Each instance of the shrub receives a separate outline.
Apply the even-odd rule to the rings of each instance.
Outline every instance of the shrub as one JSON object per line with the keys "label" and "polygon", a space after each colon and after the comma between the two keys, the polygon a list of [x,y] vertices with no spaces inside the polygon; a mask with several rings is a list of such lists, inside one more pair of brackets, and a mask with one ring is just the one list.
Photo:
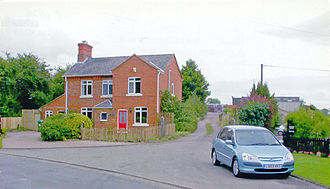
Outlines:
{"label": "shrub", "polygon": [[176,130],[179,131],[185,131],[192,132],[197,128],[197,124],[200,118],[203,119],[208,111],[208,107],[204,103],[200,101],[196,94],[191,95],[186,101],[183,105],[181,102],[176,98],[178,97],[174,97],[167,91],[163,92],[162,91],[162,95],[161,108],[162,112],[169,112],[174,113],[174,122],[176,126]]}
{"label": "shrub", "polygon": [[77,113],[72,113],[67,116],[64,121],[64,125],[70,127],[71,129],[71,138],[74,139],[80,139],[81,137],[81,129],[82,125],[86,128],[91,128],[92,126],[92,122],[87,116]]}
{"label": "shrub", "polygon": [[330,133],[330,119],[329,117],[324,115],[321,111],[317,110],[308,110],[304,108],[299,109],[301,110],[295,112],[289,113],[287,117],[286,116],[286,121],[295,126],[295,131],[294,136],[298,138],[324,138],[329,137]]}
{"label": "shrub", "polygon": [[252,101],[248,101],[239,111],[239,115],[240,123],[242,124],[249,125],[262,126],[266,126],[268,120],[270,115],[269,106],[264,102]]}
{"label": "shrub", "polygon": [[41,128],[40,127],[41,136],[42,140],[47,141],[60,141],[68,139],[77,139],[81,138],[81,129],[80,129],[82,124],[86,127],[92,127],[92,123],[90,119],[87,117],[81,114],[75,113],[67,115],[65,114],[57,114],[46,119]]}
{"label": "shrub", "polygon": [[40,128],[41,136],[42,140],[47,141],[58,141],[65,140],[69,138],[70,138],[71,132],[71,131],[70,127],[65,126],[64,123],[64,119],[67,117],[66,114],[56,114],[46,119],[44,123],[42,123],[42,127]]}

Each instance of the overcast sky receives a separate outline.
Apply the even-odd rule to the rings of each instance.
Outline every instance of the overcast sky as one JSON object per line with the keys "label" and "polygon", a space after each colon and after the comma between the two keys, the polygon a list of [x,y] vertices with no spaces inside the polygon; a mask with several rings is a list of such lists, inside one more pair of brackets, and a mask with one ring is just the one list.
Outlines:
{"label": "overcast sky", "polygon": [[[279,66],[279,67],[264,67],[264,80],[268,83],[271,93],[275,92],[276,96],[298,96],[308,104],[313,104],[320,108],[330,108],[330,5],[328,0],[234,0],[200,1],[92,1],[14,1],[0,0],[0,52],[2,57],[4,52],[9,52],[13,54],[31,52],[42,58],[53,67],[76,62],[77,56],[77,44],[84,39],[93,46],[93,57],[100,57],[138,54],[154,54],[175,53],[180,67],[190,58],[196,61],[200,69],[210,83],[211,96],[219,98],[224,104],[232,104],[231,96],[238,97],[248,95],[253,83],[260,81],[260,64]],[[296,68],[307,68],[329,71],[301,70]]]}

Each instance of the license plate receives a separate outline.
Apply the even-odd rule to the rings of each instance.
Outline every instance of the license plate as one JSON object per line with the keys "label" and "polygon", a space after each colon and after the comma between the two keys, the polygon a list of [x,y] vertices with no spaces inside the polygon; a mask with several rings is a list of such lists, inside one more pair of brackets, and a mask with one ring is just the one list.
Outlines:
{"label": "license plate", "polygon": [[267,169],[281,169],[282,167],[282,165],[280,164],[268,164],[264,165],[264,168]]}

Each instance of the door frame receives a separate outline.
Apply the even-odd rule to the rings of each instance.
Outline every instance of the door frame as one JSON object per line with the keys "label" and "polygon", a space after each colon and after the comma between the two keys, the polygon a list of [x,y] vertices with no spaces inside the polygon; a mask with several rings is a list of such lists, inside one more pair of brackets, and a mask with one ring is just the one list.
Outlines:
{"label": "door frame", "polygon": [[120,116],[119,111],[126,111],[126,134],[128,131],[128,110],[126,109],[118,109],[117,112],[117,131],[119,134],[119,122]]}

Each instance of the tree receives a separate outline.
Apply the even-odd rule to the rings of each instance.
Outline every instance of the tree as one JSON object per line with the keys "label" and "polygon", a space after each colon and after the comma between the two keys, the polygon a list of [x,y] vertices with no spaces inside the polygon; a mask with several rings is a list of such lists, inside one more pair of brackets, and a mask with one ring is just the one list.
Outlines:
{"label": "tree", "polygon": [[210,95],[211,94],[209,90],[208,91],[209,84],[204,77],[201,72],[194,60],[188,59],[190,60],[186,61],[186,66],[182,66],[181,73],[183,77],[182,90],[183,88],[183,95],[182,93],[183,102],[185,102],[191,95],[196,94],[201,101],[205,102],[206,97]]}
{"label": "tree", "polygon": [[271,104],[267,101],[267,99],[263,97],[256,94],[254,94],[251,96],[242,103],[240,108],[239,111],[238,115],[240,122],[240,124],[249,125],[263,126],[265,127],[269,126],[267,124],[271,116],[271,107],[270,109]]}
{"label": "tree", "polygon": [[267,128],[272,129],[280,125],[280,122],[277,102],[275,98],[275,94],[270,95],[269,89],[267,84],[263,84],[259,82],[256,86],[254,83],[250,92],[250,96],[242,101],[240,106],[238,115],[241,122],[243,124],[253,125],[258,124]]}
{"label": "tree", "polygon": [[55,99],[56,98],[64,93],[65,83],[65,79],[61,76],[71,68],[71,65],[67,65],[65,68],[59,67],[55,68],[55,74],[51,76],[50,86],[51,92],[52,90],[51,100]]}
{"label": "tree", "polygon": [[221,104],[221,101],[219,99],[215,98],[208,98],[207,97],[206,104]]}
{"label": "tree", "polygon": [[0,58],[0,91],[1,89],[0,98],[0,116],[19,116],[21,113],[21,109],[32,109],[39,108],[50,100],[49,94],[51,93],[49,86],[50,75],[46,63],[42,60],[36,56],[32,54],[18,54],[17,57],[12,57],[8,52],[5,58]]}

